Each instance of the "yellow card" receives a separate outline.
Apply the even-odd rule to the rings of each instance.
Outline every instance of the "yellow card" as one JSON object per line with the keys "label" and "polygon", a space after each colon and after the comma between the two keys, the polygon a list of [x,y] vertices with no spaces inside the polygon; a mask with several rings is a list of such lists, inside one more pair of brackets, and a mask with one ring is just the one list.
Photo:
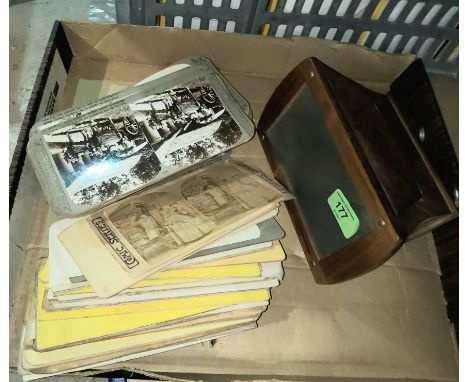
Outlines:
{"label": "yellow card", "polygon": [[[210,333],[215,333],[221,331],[225,328],[252,322],[252,318],[243,319],[221,322],[216,322],[190,326],[172,330],[168,330],[156,332],[146,332],[129,336],[114,338],[97,342],[87,343],[60,349],[43,352],[38,352],[29,348],[25,349],[22,355],[22,359],[23,367],[27,370],[55,365],[59,365],[66,362],[75,361],[75,367],[85,366],[87,361],[93,363],[97,361],[94,357],[101,356],[100,361],[114,358],[116,352],[123,351],[132,354],[138,348],[146,345],[155,348],[166,345],[168,342],[172,344],[189,339],[201,334]],[[47,370],[47,372],[60,372],[62,367],[58,366],[56,368]],[[80,363],[79,360],[86,360]]]}
{"label": "yellow card", "polygon": [[[188,269],[184,268],[170,270],[155,273],[147,278],[131,286],[129,289],[166,285],[171,285],[207,280],[230,278],[236,278],[257,277],[261,275],[261,269],[258,263],[252,263],[250,264],[226,265],[207,268],[203,267],[192,268]],[[56,295],[67,295],[87,293],[93,293],[93,290],[90,286],[61,292]]]}
{"label": "yellow card", "polygon": [[[48,312],[43,309],[45,292],[47,287],[47,263],[43,262],[40,267],[38,273],[36,312],[36,348],[41,350],[110,335],[117,333],[134,330],[146,326],[160,324],[165,322],[184,318],[237,304],[261,302],[267,303],[269,296],[268,290],[259,290],[254,293],[244,292],[221,294],[222,299],[204,299],[208,305],[203,305],[203,299],[197,299],[198,305],[191,306],[188,302],[186,307],[180,307],[180,303],[191,299],[181,298],[171,300],[179,308],[158,310],[157,305],[144,303],[120,305],[109,307],[121,309],[126,306],[126,313],[114,314],[113,309],[85,308],[52,312]],[[141,310],[146,306],[149,310]],[[156,307],[155,311],[150,310]]]}

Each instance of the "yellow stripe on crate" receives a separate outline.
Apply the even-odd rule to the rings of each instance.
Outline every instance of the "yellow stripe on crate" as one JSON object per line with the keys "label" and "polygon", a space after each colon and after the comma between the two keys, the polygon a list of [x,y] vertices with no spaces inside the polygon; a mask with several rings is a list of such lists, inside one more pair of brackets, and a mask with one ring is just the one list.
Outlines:
{"label": "yellow stripe on crate", "polygon": [[270,28],[270,24],[263,24],[261,27],[260,31],[260,35],[265,36],[267,36],[269,32]]}
{"label": "yellow stripe on crate", "polygon": [[164,15],[160,15],[159,17],[158,15],[159,26],[164,27],[166,26],[166,17]]}
{"label": "yellow stripe on crate", "polygon": [[267,6],[267,11],[271,13],[273,13],[276,9],[278,4],[278,0],[270,0]]}
{"label": "yellow stripe on crate", "polygon": [[359,45],[364,45],[365,42],[370,33],[369,31],[365,31],[361,33],[356,44]]}
{"label": "yellow stripe on crate", "polygon": [[371,20],[376,20],[378,19],[388,3],[388,0],[380,0],[376,7],[375,8],[371,16]]}

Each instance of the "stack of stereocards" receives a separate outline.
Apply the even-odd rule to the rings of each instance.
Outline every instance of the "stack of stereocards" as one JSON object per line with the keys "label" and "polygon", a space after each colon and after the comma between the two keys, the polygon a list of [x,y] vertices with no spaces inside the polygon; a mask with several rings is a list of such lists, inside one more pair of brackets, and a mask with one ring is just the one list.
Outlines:
{"label": "stack of stereocards", "polygon": [[254,328],[270,301],[270,288],[277,287],[283,276],[282,261],[285,255],[279,241],[285,234],[274,218],[281,202],[292,197],[283,187],[250,165],[229,158],[229,150],[252,139],[255,130],[249,105],[224,79],[212,63],[205,58],[190,58],[165,69],[137,84],[93,103],[52,114],[36,124],[31,132],[28,152],[51,208],[63,218],[49,228],[49,256],[38,264],[36,277],[32,283],[21,341],[19,370],[25,380],[102,366],[200,343]]}

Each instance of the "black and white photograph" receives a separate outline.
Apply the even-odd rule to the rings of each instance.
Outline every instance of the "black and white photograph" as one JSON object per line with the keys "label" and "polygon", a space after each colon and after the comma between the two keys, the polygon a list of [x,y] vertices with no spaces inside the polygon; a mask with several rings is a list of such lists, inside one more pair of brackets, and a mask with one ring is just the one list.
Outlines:
{"label": "black and white photograph", "polygon": [[96,118],[87,120],[44,136],[45,141],[63,181],[66,189],[73,203],[81,205],[98,204],[130,191],[152,180],[160,172],[160,166],[152,148],[140,128],[138,122],[128,113],[120,112],[126,116]]}
{"label": "black and white photograph", "polygon": [[242,131],[225,108],[207,80],[196,79],[162,92],[138,100],[105,116],[99,116],[53,132],[43,136],[72,202],[79,205],[92,205],[101,203],[133,190],[155,179],[161,171],[162,166],[181,168],[225,151],[235,144],[242,136]]}
{"label": "black and white photograph", "polygon": [[185,84],[142,99],[129,105],[136,119],[141,125],[159,160],[163,165],[176,167],[189,165],[195,162],[215,155],[224,151],[238,142],[242,135],[242,130],[236,123],[221,102],[209,82],[203,79],[196,79]]}

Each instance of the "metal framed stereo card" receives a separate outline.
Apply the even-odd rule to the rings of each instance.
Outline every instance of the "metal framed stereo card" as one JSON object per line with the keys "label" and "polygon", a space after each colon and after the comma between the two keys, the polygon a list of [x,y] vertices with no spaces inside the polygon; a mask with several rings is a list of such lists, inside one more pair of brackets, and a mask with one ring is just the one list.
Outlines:
{"label": "metal framed stereo card", "polygon": [[316,281],[322,284],[336,283],[359,276],[382,264],[399,249],[403,242],[429,231],[456,217],[457,209],[449,189],[459,180],[446,178],[443,170],[434,166],[416,138],[415,131],[423,127],[440,137],[447,133],[436,102],[425,88],[425,100],[417,99],[421,86],[427,87],[428,80],[421,62],[415,61],[393,83],[388,94],[380,94],[353,81],[314,58],[309,58],[297,66],[280,84],[265,107],[258,125],[259,136],[276,178],[294,194],[296,199],[285,202]]}
{"label": "metal framed stereo card", "polygon": [[195,56],[191,57],[188,57],[175,63],[167,68],[161,70],[139,82],[134,86],[138,86],[142,84],[165,76],[168,74],[173,73],[191,66],[203,66],[217,74],[222,80],[227,89],[231,94],[235,101],[248,117],[252,118],[253,114],[249,104],[245,98],[225,79],[213,63],[208,58],[200,56]]}
{"label": "metal framed stereo card", "polygon": [[73,108],[48,116],[36,124],[31,131],[28,152],[38,178],[51,206],[58,214],[71,216],[86,213],[122,198],[205,160],[226,152],[252,138],[254,134],[254,125],[250,118],[251,112],[246,101],[226,83],[214,66],[208,60],[195,58],[186,63],[180,63],[176,71],[166,70],[165,75],[143,82],[87,105]]}

